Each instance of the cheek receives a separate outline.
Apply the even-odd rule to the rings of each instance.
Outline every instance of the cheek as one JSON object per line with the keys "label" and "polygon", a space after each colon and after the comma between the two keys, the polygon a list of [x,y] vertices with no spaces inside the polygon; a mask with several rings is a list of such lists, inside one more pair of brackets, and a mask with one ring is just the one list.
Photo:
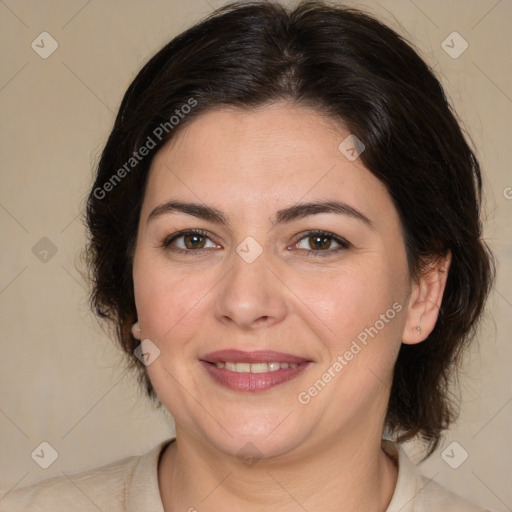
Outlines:
{"label": "cheek", "polygon": [[[314,325],[314,335],[322,341],[321,362],[311,384],[317,379],[332,379],[326,372],[336,375],[332,380],[334,384],[319,402],[333,400],[347,408],[357,407],[382,390],[383,383],[389,383],[401,343],[401,336],[405,319],[405,307],[403,303],[403,283],[400,276],[406,271],[396,266],[388,266],[388,262],[374,261],[367,265],[340,269],[321,278],[317,275],[315,279],[296,281],[297,295],[303,299],[302,316],[308,315],[309,326]],[[336,414],[340,412],[335,406]]]}
{"label": "cheek", "polygon": [[378,321],[381,315],[386,313],[401,296],[401,287],[396,284],[400,280],[393,278],[399,273],[391,271],[383,265],[373,260],[370,265],[339,268],[333,271],[317,273],[314,277],[303,275],[290,286],[300,300],[297,304],[302,304],[302,310],[318,323],[323,326],[330,339],[337,340],[342,344],[355,337],[366,328]]}
{"label": "cheek", "polygon": [[170,339],[179,340],[191,328],[195,325],[197,327],[205,294],[213,287],[214,281],[210,278],[208,273],[192,273],[185,271],[178,272],[164,265],[158,265],[142,257],[134,262],[134,282],[136,305],[139,321],[143,331],[143,336],[150,339],[159,345],[160,349],[167,348],[167,344],[162,343]]}

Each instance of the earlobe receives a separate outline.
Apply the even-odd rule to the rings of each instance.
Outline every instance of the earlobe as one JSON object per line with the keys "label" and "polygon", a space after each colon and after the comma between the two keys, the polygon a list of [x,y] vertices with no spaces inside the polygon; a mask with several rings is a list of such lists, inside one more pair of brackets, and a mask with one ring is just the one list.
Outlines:
{"label": "earlobe", "polygon": [[138,322],[135,322],[132,326],[131,330],[133,337],[139,340],[141,339],[141,329]]}
{"label": "earlobe", "polygon": [[433,330],[438,319],[439,311],[441,305],[446,284],[451,260],[451,253],[449,250],[447,255],[436,259],[432,261],[428,268],[424,270],[418,282],[414,283],[410,297],[406,323],[402,337],[402,342],[406,344],[416,344],[425,340]]}

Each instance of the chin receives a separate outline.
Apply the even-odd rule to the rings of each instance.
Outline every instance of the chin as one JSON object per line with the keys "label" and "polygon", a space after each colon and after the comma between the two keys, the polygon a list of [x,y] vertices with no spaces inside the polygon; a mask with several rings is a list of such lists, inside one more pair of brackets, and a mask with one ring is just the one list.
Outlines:
{"label": "chin", "polygon": [[254,413],[248,414],[242,414],[234,418],[232,410],[226,410],[224,415],[217,415],[214,420],[209,414],[202,411],[201,417],[180,417],[179,413],[175,416],[177,437],[196,438],[195,443],[205,442],[212,449],[234,457],[241,457],[268,458],[282,456],[296,449],[305,443],[310,436],[305,419],[291,410],[276,417],[274,411],[266,413],[267,419]]}
{"label": "chin", "polygon": [[263,432],[259,433],[254,431],[250,433],[244,432],[232,432],[233,438],[224,432],[223,435],[205,435],[207,441],[216,449],[228,455],[239,458],[244,462],[253,462],[259,459],[269,459],[283,456],[293,451],[302,445],[300,434],[294,429],[293,437],[288,429],[279,434]]}

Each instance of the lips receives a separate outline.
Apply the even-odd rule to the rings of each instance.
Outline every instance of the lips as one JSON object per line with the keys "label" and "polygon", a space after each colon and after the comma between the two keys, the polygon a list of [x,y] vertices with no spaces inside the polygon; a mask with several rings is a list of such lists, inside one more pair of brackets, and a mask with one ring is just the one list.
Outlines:
{"label": "lips", "polygon": [[248,363],[264,363],[277,362],[279,363],[298,364],[307,362],[309,360],[294,355],[272,351],[256,351],[248,352],[237,350],[222,350],[207,354],[199,359],[206,362],[213,363],[221,362]]}
{"label": "lips", "polygon": [[236,391],[256,392],[265,390],[295,378],[313,362],[294,355],[272,351],[258,351],[248,352],[236,350],[223,350],[210,353],[200,358],[201,364],[213,379],[217,383]]}

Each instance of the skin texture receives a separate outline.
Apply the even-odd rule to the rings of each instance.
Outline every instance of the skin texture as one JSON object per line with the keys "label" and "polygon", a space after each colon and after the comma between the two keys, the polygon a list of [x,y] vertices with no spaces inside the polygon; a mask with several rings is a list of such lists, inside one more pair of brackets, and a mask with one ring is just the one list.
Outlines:
{"label": "skin texture", "polygon": [[[247,111],[225,108],[208,111],[192,121],[154,157],[141,213],[133,270],[138,321],[133,331],[138,339],[149,339],[160,349],[160,356],[146,368],[158,396],[175,419],[177,439],[163,454],[159,470],[159,484],[165,510],[251,511],[256,510],[352,510],[385,511],[396,484],[397,468],[380,447],[394,363],[401,343],[423,342],[435,325],[450,259],[438,260],[418,283],[410,281],[400,220],[385,186],[357,160],[349,161],[337,147],[349,134],[344,127],[308,108],[282,102]],[[255,393],[231,390],[215,382],[200,364],[200,356],[219,349],[274,350],[306,358],[312,363],[295,379]],[[308,390],[366,328],[373,326],[395,303],[401,308],[307,405],[299,402],[299,393]],[[343,201],[369,218],[373,226],[347,215],[323,212],[281,224],[271,222],[278,210],[297,204],[320,201]],[[221,211],[230,223],[223,225],[176,211],[147,220],[152,209],[170,200],[204,204]],[[184,254],[172,249],[185,247],[183,237],[164,248],[161,241],[184,229],[201,229],[208,233],[203,250]],[[339,250],[335,240],[315,258],[307,231],[323,230],[349,241],[349,248]],[[235,250],[250,235],[263,251],[251,264],[244,260]],[[240,455],[256,455],[259,459],[248,465]]]}

